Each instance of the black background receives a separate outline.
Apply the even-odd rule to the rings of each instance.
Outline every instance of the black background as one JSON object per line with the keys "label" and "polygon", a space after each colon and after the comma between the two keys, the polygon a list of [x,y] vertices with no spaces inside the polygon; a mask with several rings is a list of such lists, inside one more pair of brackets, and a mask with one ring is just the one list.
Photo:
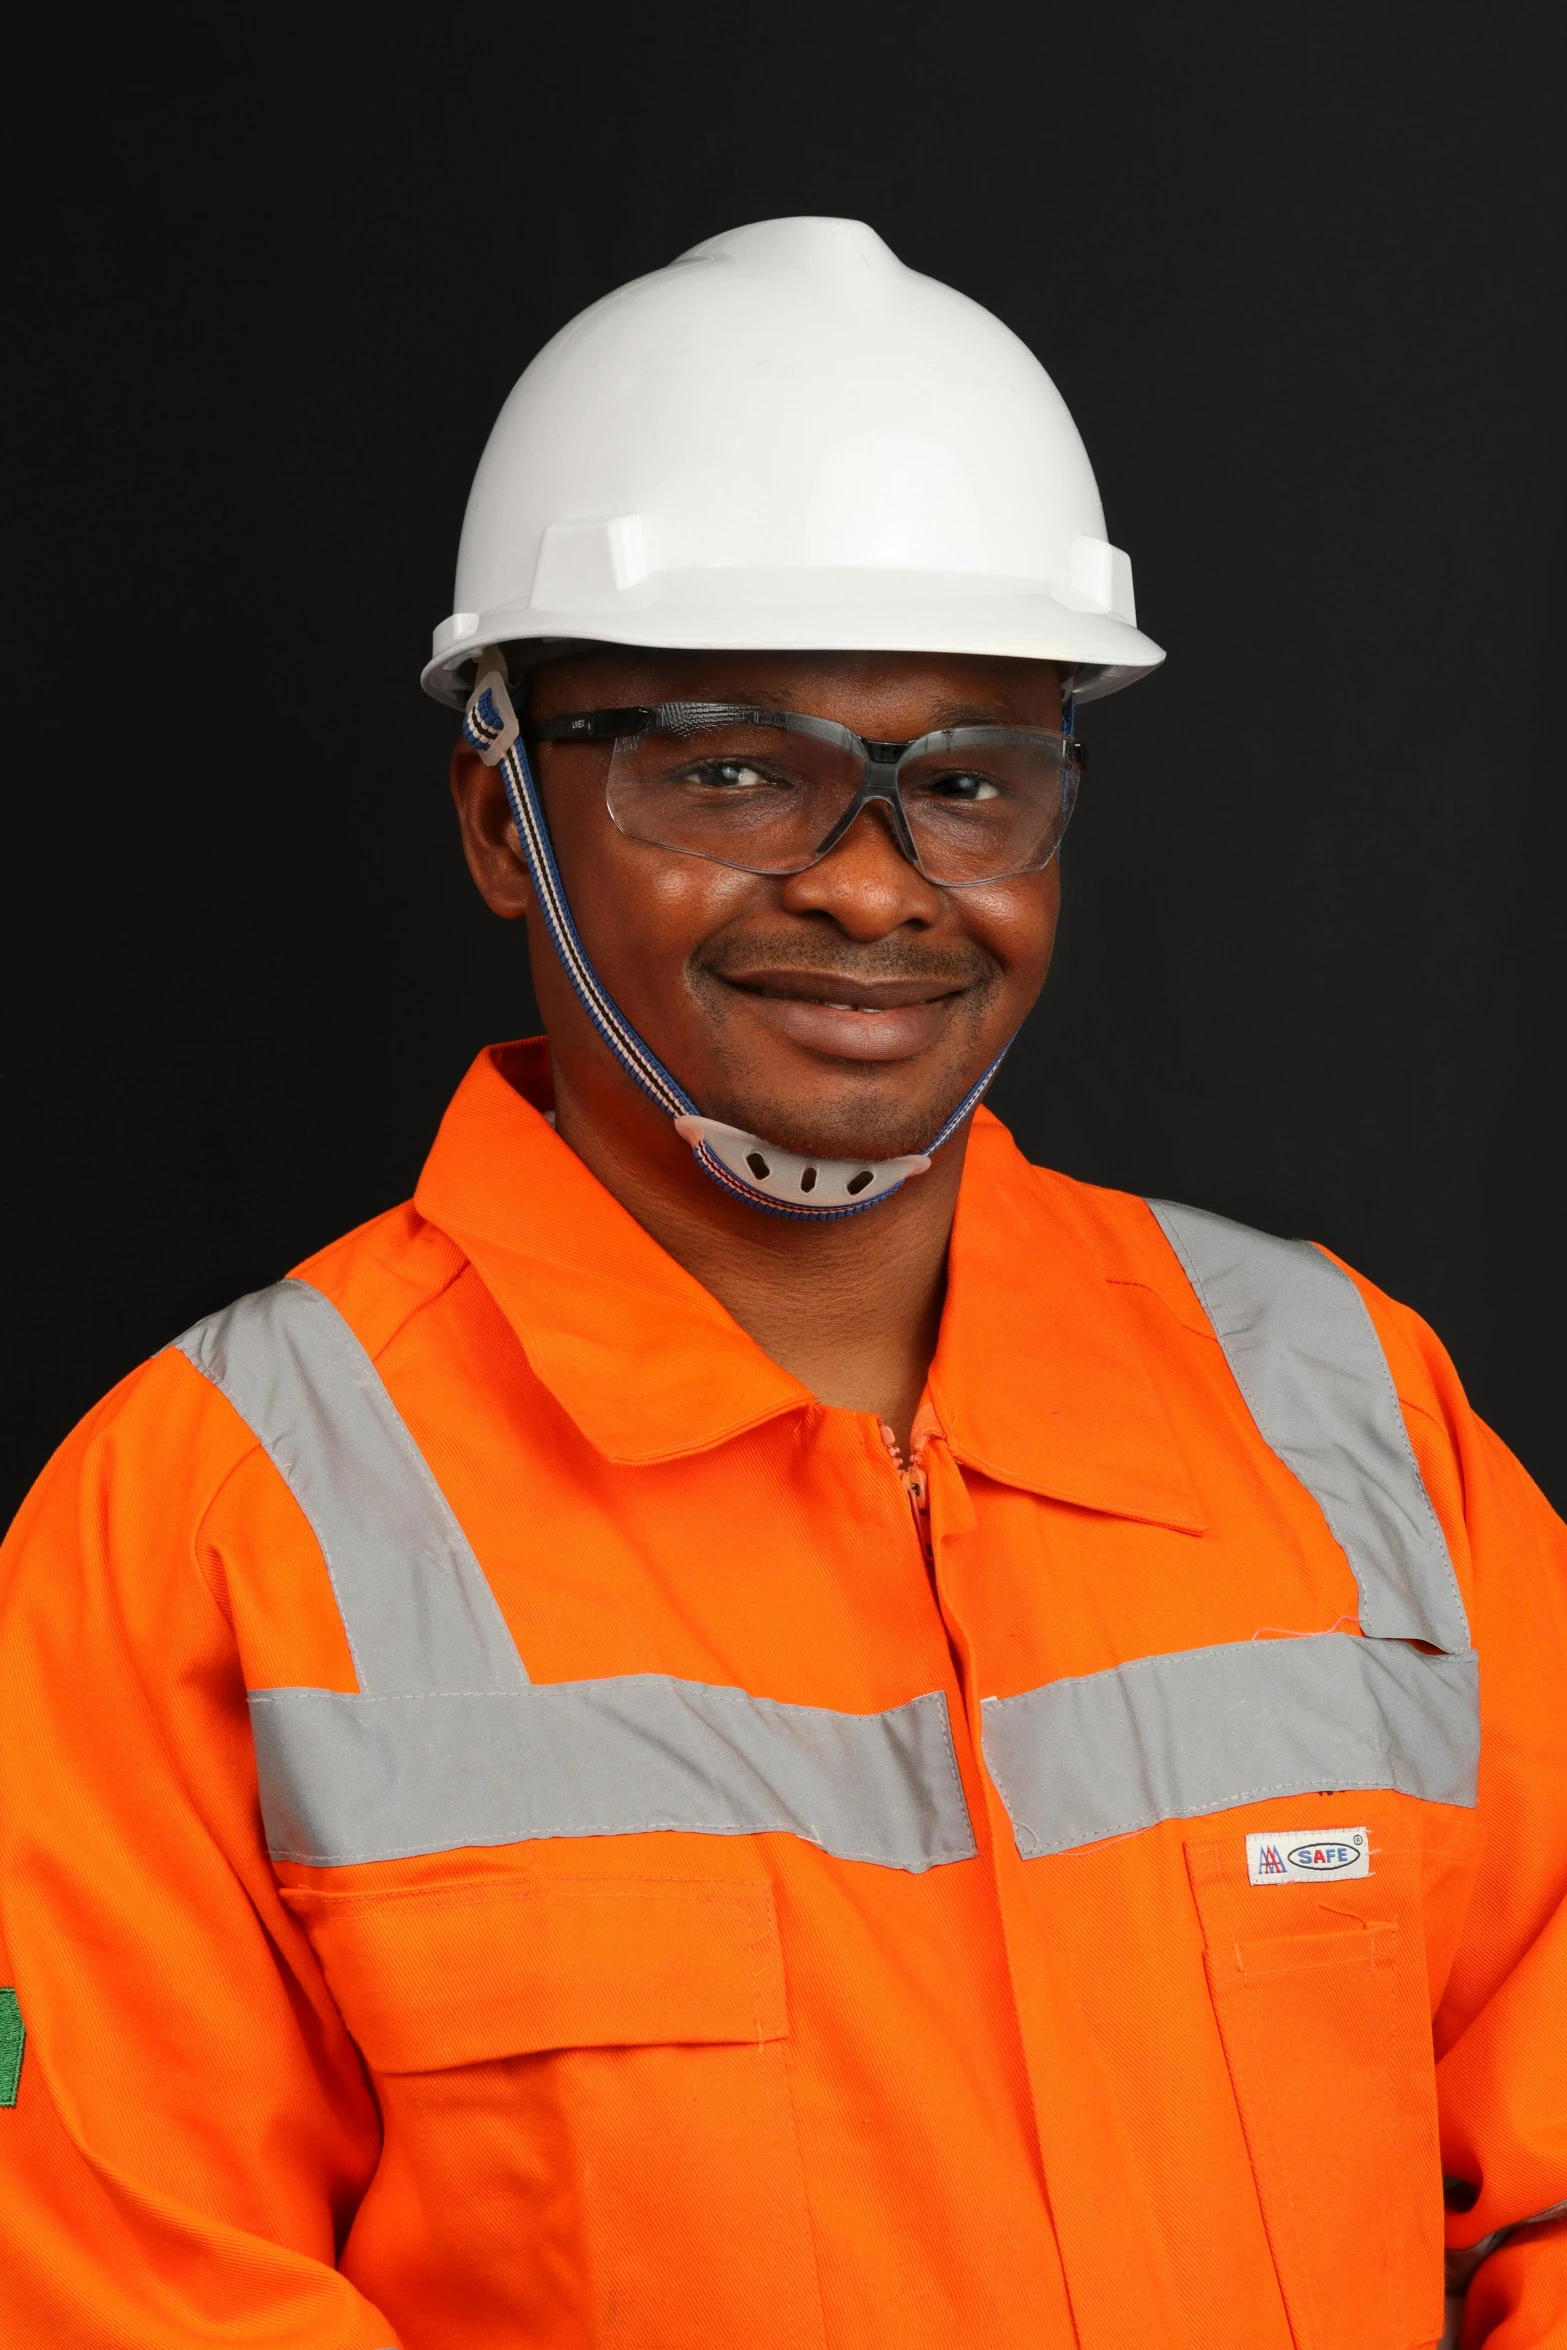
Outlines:
{"label": "black background", "polygon": [[1159,678],[1085,714],[1093,773],[1066,855],[1067,909],[1056,975],[995,1096],[1030,1152],[1093,1180],[1167,1194],[1328,1242],[1438,1326],[1477,1402],[1559,1501],[1567,1496],[1555,1330],[1561,1325],[1562,718],[1553,693],[1563,624],[1559,81],[1553,11],[1394,6],[1067,11],[505,11],[420,33],[383,15],[341,34],[260,20],[221,57],[142,29],[109,54],[61,17],[47,64],[12,89],[39,134],[12,217],[11,343],[22,372],[5,807],[7,1356],[3,1506],[97,1394],[176,1330],[408,1192],[447,1096],[480,1043],[531,1024],[519,937],[484,914],[462,869],[443,779],[453,723],[416,689],[431,626],[446,613],[466,487],[495,410],[537,345],[591,298],[727,225],[801,211],[868,217],[903,259],[990,305],[1041,354],[1086,434],[1114,539],[1133,553],[1141,621],[1170,651]]}

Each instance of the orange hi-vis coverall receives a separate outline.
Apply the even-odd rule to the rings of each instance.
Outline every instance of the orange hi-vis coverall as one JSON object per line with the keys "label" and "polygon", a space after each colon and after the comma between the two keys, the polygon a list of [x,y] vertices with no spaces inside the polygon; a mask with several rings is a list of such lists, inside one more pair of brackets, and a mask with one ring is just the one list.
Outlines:
{"label": "orange hi-vis coverall", "polygon": [[0,2339],[7,2348],[310,2350],[955,2350],[1406,2350],[1443,2332],[1443,2245],[1490,2248],[1469,2288],[1466,2343],[1567,2344],[1567,2076],[1567,1537],[1417,1321],[1317,1250],[1031,1168],[993,1117],[975,1120],[915,1468],[901,1475],[874,1417],[821,1406],[619,1207],[550,1129],[541,1045],[484,1054],[450,1108],[414,1199],[187,1335],[125,1381],[62,1447],[19,1517],[0,1580],[0,1959],[13,2060],[0,2079]]}

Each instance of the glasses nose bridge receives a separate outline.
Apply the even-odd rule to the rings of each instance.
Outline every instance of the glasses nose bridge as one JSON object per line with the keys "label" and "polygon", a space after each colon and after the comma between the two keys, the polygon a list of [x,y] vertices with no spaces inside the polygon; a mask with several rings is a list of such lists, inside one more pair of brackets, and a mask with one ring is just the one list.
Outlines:
{"label": "glasses nose bridge", "polygon": [[812,862],[817,864],[838,849],[861,818],[876,804],[883,809],[886,826],[901,857],[918,872],[923,872],[898,785],[898,772],[907,744],[872,741],[856,737],[862,760],[862,778],[854,799],[820,845]]}

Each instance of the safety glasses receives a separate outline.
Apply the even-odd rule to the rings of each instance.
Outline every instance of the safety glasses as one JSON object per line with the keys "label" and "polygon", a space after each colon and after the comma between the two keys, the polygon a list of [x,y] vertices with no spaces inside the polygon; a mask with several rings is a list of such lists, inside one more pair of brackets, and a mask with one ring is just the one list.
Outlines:
{"label": "safety glasses", "polygon": [[613,744],[605,797],[612,820],[628,838],[759,875],[802,872],[834,850],[866,807],[879,802],[901,854],[929,880],[947,888],[976,886],[1040,870],[1054,857],[1071,816],[1083,768],[1082,748],[1070,733],[992,726],[948,728],[901,743],[870,741],[831,719],[724,703],[676,702],[653,707],[587,711],[523,725],[530,741]]}

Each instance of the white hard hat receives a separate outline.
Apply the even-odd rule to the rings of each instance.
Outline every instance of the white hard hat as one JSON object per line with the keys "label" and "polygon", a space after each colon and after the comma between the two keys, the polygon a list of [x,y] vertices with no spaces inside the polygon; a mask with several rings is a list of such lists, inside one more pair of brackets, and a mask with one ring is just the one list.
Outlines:
{"label": "white hard hat", "polygon": [[422,683],[435,698],[462,706],[480,650],[518,639],[683,648],[937,652],[1024,656],[1071,665],[1078,699],[1111,692],[1159,664],[1162,650],[1135,627],[1130,561],[1108,542],[1097,488],[1080,437],[1054,385],[1021,340],[969,298],[906,268],[864,223],[798,217],[731,229],[602,299],[559,332],[521,376],[494,427],[471,489],[459,551],[454,612],[438,626]]}

